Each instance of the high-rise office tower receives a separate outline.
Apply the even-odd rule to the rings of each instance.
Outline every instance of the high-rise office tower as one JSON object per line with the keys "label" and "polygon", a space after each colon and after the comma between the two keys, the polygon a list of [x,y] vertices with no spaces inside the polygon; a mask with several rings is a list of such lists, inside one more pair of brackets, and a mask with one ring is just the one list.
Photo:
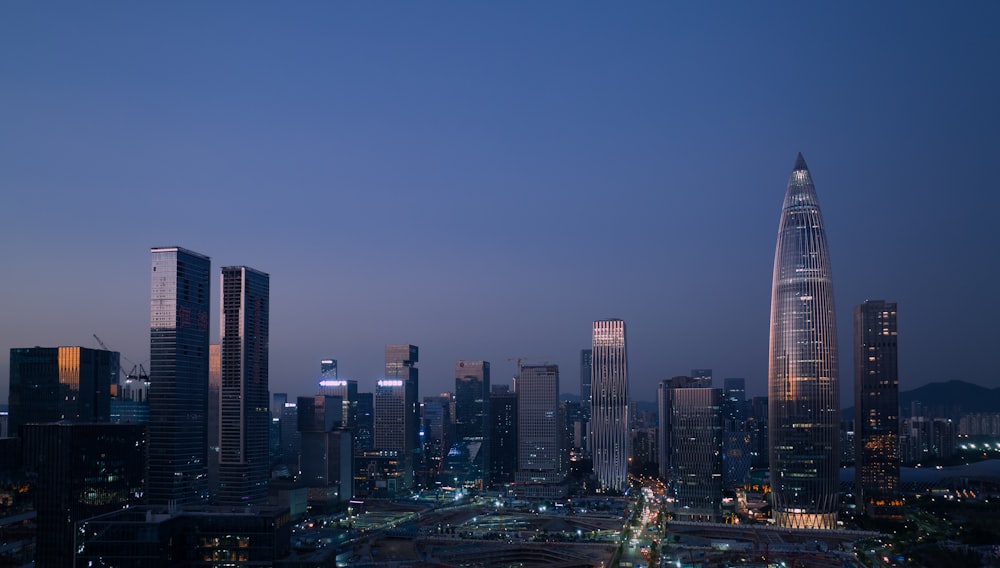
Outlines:
{"label": "high-rise office tower", "polygon": [[470,466],[468,470],[467,484],[481,486],[488,476],[489,460],[489,425],[490,365],[488,361],[458,360],[455,367],[455,418],[456,435],[459,443],[465,446],[463,454],[468,456]]}
{"label": "high-rise office tower", "polygon": [[593,323],[592,395],[590,432],[594,471],[601,489],[623,492],[628,486],[629,431],[627,358],[625,324],[621,319],[598,320]]}
{"label": "high-rise office tower", "polygon": [[724,450],[723,454],[724,476],[724,481],[727,487],[739,486],[749,477],[752,456],[750,435],[747,429],[747,404],[745,398],[745,380],[741,378],[725,378],[724,383],[722,408],[724,425]]}
{"label": "high-rise office tower", "polygon": [[331,378],[324,378],[329,376],[324,373],[319,383],[319,394],[339,397],[342,402],[342,408],[340,421],[343,428],[356,428],[358,404],[358,386],[356,380],[337,379],[335,372]]}
{"label": "high-rise office tower", "polygon": [[678,520],[689,521],[720,522],[721,518],[723,479],[723,467],[722,452],[723,446],[722,389],[699,387],[692,388],[678,388],[672,390],[671,425],[671,475],[676,496],[676,515]]}
{"label": "high-rise office tower", "polygon": [[490,439],[490,485],[513,482],[517,466],[518,449],[517,444],[517,398],[515,393],[510,391],[506,385],[494,385],[491,390],[490,401],[491,410],[490,415],[491,426]]}
{"label": "high-rise office tower", "polygon": [[855,475],[855,494],[858,506],[867,508],[870,514],[878,516],[885,514],[893,516],[900,512],[890,510],[899,482],[899,446],[897,324],[897,303],[877,300],[855,306],[854,317]]}
{"label": "high-rise office tower", "polygon": [[461,440],[476,440],[481,441],[485,438],[488,427],[488,402],[490,390],[490,362],[482,361],[461,360],[456,362],[455,373],[455,423],[457,437]]}
{"label": "high-rise office tower", "polygon": [[375,430],[374,405],[373,393],[369,392],[360,392],[358,396],[357,421],[355,432],[355,449],[358,451],[366,451],[374,449]]}
{"label": "high-rise office tower", "polygon": [[222,375],[221,366],[221,345],[217,343],[211,343],[209,347],[209,376],[207,422],[208,464],[208,477],[207,481],[210,494],[214,496],[218,492],[219,472],[220,419],[220,399]]}
{"label": "high-rise office tower", "polygon": [[65,420],[87,422],[108,422],[110,418],[110,384],[117,384],[120,366],[118,352],[77,347],[34,347],[30,348],[14,348],[10,351],[9,415],[8,429],[12,436],[19,436],[19,429],[22,424],[54,422]]}
{"label": "high-rise office tower", "polygon": [[407,428],[409,413],[407,401],[407,381],[403,379],[378,379],[374,396],[374,449],[383,456],[392,458],[392,471],[385,472],[388,477],[383,485],[391,497],[398,492],[411,487],[413,476],[413,468],[412,451]]}
{"label": "high-rise office tower", "polygon": [[516,383],[517,408],[518,470],[515,481],[524,482],[557,482],[561,480],[559,443],[560,435],[558,416],[559,371],[557,365],[522,365],[519,369],[519,376]]}
{"label": "high-rise office tower", "polygon": [[75,547],[75,522],[112,511],[143,504],[144,497],[147,449],[146,426],[136,424],[78,423],[57,422],[42,424],[29,424],[22,427],[24,467],[34,478],[34,505],[37,512],[37,532],[36,567],[56,567],[73,566]]}
{"label": "high-rise office tower", "polygon": [[673,421],[675,401],[675,393],[677,389],[694,388],[705,388],[710,384],[703,381],[697,381],[688,376],[676,376],[660,382],[657,387],[658,422],[657,439],[657,455],[659,478],[673,486],[673,476],[672,463],[674,455],[673,441]]}
{"label": "high-rise office tower", "polygon": [[321,382],[327,380],[338,380],[338,362],[334,359],[325,359],[321,361]]}
{"label": "high-rise office tower", "polygon": [[[404,437],[403,457],[411,474],[413,465],[417,460],[419,449],[419,371],[416,365],[419,360],[419,349],[416,345],[404,344],[386,344],[385,349],[385,379],[398,379],[404,381],[404,402],[405,408],[403,416],[404,423],[402,433]],[[378,420],[378,412],[375,419]]]}
{"label": "high-rise office tower", "polygon": [[746,415],[747,408],[745,396],[745,380],[742,378],[726,378],[724,381],[723,402],[724,418],[728,423],[726,427],[728,431],[741,431],[745,430]]}
{"label": "high-rise office tower", "polygon": [[713,387],[713,373],[711,369],[692,369],[690,377],[695,383],[697,387],[708,388]]}
{"label": "high-rise office tower", "polygon": [[284,406],[287,402],[288,397],[287,393],[273,393],[271,398],[269,431],[270,459],[273,468],[282,464],[282,423]]}
{"label": "high-rise office tower", "polygon": [[769,419],[768,415],[769,405],[768,396],[756,396],[751,399],[747,421],[751,447],[751,467],[757,469],[767,469],[769,465]]}
{"label": "high-rise office tower", "polygon": [[148,504],[189,503],[204,500],[207,495],[207,418],[210,300],[210,258],[179,247],[152,248],[150,387],[149,458]]}
{"label": "high-rise office tower", "polygon": [[776,524],[781,527],[831,529],[836,527],[839,481],[839,393],[837,339],[832,281],[828,248],[817,196],[807,165],[800,153],[794,165],[784,200],[778,232],[774,263],[770,325],[769,369],[769,406],[770,461],[773,514]]}
{"label": "high-rise office tower", "polygon": [[580,403],[584,421],[583,421],[581,433],[582,437],[581,446],[586,454],[590,454],[589,424],[592,413],[592,386],[591,382],[592,378],[592,363],[593,349],[582,349],[580,356]]}
{"label": "high-rise office tower", "polygon": [[218,503],[229,505],[256,505],[266,503],[269,474],[269,392],[268,388],[269,318],[269,275],[245,266],[222,267],[220,340],[221,346],[220,438]]}

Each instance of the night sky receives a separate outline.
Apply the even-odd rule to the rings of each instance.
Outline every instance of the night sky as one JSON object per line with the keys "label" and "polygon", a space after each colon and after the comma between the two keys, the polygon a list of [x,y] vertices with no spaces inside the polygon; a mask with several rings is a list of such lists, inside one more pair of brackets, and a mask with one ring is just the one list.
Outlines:
{"label": "night sky", "polygon": [[851,310],[867,298],[899,302],[901,390],[949,378],[1000,387],[998,309],[1000,113],[1000,3],[631,2],[627,3],[546,2],[170,2],[2,3],[0,9],[0,401],[7,399],[9,347],[74,345],[97,348],[94,332],[131,361],[149,366],[150,246],[181,246],[211,256],[216,305],[220,266],[247,265],[271,274],[270,390],[312,395],[322,357],[338,358],[342,375],[370,392],[382,370],[385,343],[412,343],[420,346],[421,397],[453,389],[455,359],[491,360],[494,384],[510,382],[516,356],[560,364],[562,392],[579,392],[579,349],[589,347],[591,321],[615,316],[627,321],[631,398],[654,401],[657,380],[712,367],[716,378],[746,377],[749,394],[765,394],[771,276],[780,207],[797,151],[804,153],[816,185],[830,243],[839,330],[843,406],[852,405]]}

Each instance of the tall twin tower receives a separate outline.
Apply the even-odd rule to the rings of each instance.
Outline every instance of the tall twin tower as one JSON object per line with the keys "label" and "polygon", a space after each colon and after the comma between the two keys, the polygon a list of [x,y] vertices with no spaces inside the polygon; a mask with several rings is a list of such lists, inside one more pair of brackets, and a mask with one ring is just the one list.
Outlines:
{"label": "tall twin tower", "polygon": [[777,526],[795,528],[835,529],[838,500],[839,432],[839,394],[837,337],[829,252],[816,192],[805,159],[799,154],[792,171],[783,204],[776,245],[772,287],[768,384],[769,406],[770,462],[773,515]]}

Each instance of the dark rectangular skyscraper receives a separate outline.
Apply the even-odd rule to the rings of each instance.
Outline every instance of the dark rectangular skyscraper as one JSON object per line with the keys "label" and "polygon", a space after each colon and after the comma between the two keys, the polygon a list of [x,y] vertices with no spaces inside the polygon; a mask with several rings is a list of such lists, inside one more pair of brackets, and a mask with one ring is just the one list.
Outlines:
{"label": "dark rectangular skyscraper", "polygon": [[560,435],[558,420],[559,369],[557,365],[522,365],[519,370],[519,376],[516,383],[518,444],[518,472],[515,480],[525,482],[555,482],[561,480],[559,443]]}
{"label": "dark rectangular skyscraper", "polygon": [[891,505],[899,484],[899,447],[897,325],[897,303],[879,300],[865,302],[854,308],[855,422],[855,462],[856,485],[855,494],[858,506],[866,508],[873,515],[894,515]]}
{"label": "dark rectangular skyscraper", "polygon": [[74,550],[74,522],[112,511],[142,504],[146,473],[146,427],[134,424],[61,423],[29,424],[24,427],[23,450],[25,469],[32,473],[35,484],[34,504],[37,512],[38,538],[36,567],[73,566]]}
{"label": "dark rectangular skyscraper", "polygon": [[41,423],[68,420],[72,421],[107,422],[110,418],[110,385],[117,382],[119,371],[119,352],[89,349],[81,347],[31,347],[10,349],[9,420],[8,426],[11,436],[19,436],[19,426],[28,423]]}
{"label": "dark rectangular skyscraper", "polygon": [[221,330],[221,358],[219,488],[218,503],[228,505],[257,505],[266,503],[269,474],[268,437],[269,408],[268,393],[269,311],[269,275],[247,267],[237,266],[222,268]]}
{"label": "dark rectangular skyscraper", "polygon": [[210,258],[179,247],[152,248],[151,317],[149,459],[149,477],[148,500],[149,504],[188,503],[204,500],[207,495],[207,411],[209,354]]}
{"label": "dark rectangular skyscraper", "polygon": [[673,401],[671,423],[671,472],[676,490],[678,520],[720,522],[723,483],[722,456],[723,439],[722,402],[722,390],[714,388],[679,388],[672,391]]}
{"label": "dark rectangular skyscraper", "polygon": [[488,427],[488,402],[490,390],[490,363],[485,361],[477,361],[461,360],[456,363],[455,374],[455,421],[457,437],[462,440],[473,439],[484,440]]}
{"label": "dark rectangular skyscraper", "polygon": [[505,386],[498,387],[494,385],[490,397],[490,419],[491,423],[490,442],[490,485],[513,482],[517,467],[517,396]]}

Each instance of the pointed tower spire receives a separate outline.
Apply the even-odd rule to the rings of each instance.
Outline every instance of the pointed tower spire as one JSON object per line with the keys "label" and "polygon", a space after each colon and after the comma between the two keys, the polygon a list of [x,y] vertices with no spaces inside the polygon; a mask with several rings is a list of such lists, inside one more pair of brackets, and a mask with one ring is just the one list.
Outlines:
{"label": "pointed tower spire", "polygon": [[803,170],[808,171],[808,168],[804,159],[800,151],[796,159],[793,169],[793,171],[798,171]]}

